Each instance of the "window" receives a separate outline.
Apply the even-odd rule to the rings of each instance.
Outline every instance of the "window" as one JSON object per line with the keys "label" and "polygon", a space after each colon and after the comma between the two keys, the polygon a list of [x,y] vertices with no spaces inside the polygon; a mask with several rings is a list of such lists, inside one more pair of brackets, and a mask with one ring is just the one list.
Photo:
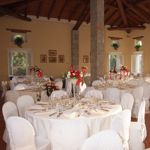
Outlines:
{"label": "window", "polygon": [[9,75],[12,76],[23,76],[28,74],[28,68],[31,64],[31,55],[28,51],[22,50],[10,50],[9,53]]}
{"label": "window", "polygon": [[118,72],[123,64],[124,64],[123,60],[123,56],[121,52],[110,52],[109,57],[109,69],[108,67],[109,71],[113,71],[114,69]]}
{"label": "window", "polygon": [[132,56],[131,57],[131,72],[135,75],[144,73],[143,72],[143,55],[142,51],[138,52],[134,52]]}

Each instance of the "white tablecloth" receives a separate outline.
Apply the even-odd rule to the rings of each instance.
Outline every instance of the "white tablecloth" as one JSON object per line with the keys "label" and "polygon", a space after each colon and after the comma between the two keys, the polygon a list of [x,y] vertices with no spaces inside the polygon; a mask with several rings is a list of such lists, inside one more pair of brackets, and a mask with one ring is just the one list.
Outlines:
{"label": "white tablecloth", "polygon": [[83,115],[79,116],[72,110],[73,109],[64,111],[62,115],[58,118],[56,113],[56,116],[55,114],[51,116],[52,112],[53,113],[57,111],[55,109],[47,111],[48,112],[40,112],[33,108],[38,106],[36,105],[26,112],[26,118],[31,122],[35,129],[37,135],[39,135],[49,139],[51,144],[51,150],[78,150],[86,139],[90,136],[104,129],[108,129],[110,126],[111,118],[116,114],[122,110],[121,106],[119,105],[111,105],[107,106],[108,108],[103,110],[103,109],[97,111],[97,112],[87,115]]}

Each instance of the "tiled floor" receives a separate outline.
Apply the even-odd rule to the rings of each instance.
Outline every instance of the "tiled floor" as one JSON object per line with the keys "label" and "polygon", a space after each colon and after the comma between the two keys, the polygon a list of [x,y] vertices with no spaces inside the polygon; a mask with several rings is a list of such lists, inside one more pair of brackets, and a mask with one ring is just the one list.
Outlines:
{"label": "tiled floor", "polygon": [[[5,150],[6,148],[5,149],[6,146],[2,139],[3,131],[4,133],[5,126],[2,114],[2,108],[1,110],[3,103],[2,99],[1,101],[0,99],[0,110],[1,108],[0,115],[0,150]],[[149,147],[150,147],[150,113],[146,113],[146,119],[147,133],[148,133],[147,137],[145,141],[146,148]]]}

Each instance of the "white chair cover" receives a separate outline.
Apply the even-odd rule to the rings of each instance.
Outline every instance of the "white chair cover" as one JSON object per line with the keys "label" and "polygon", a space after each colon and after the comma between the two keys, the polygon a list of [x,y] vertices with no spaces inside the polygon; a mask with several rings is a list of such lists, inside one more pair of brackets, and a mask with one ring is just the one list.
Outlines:
{"label": "white chair cover", "polygon": [[[18,116],[18,111],[16,105],[12,102],[8,102],[4,103],[4,104],[2,108],[2,111],[5,123],[6,124],[7,119],[12,116]],[[9,149],[9,139],[7,130],[5,128],[3,136],[3,140],[4,140],[6,144],[7,142],[7,149]]]}
{"label": "white chair cover", "polygon": [[28,88],[29,87],[25,84],[21,83],[22,84],[17,84],[14,88],[14,90],[23,90]]}
{"label": "white chair cover", "polygon": [[69,97],[66,91],[60,90],[55,90],[57,91],[53,91],[51,95],[51,100],[54,100],[57,99],[55,100],[60,99],[68,98]]}
{"label": "white chair cover", "polygon": [[47,91],[42,91],[41,94],[41,101],[48,101],[49,99],[48,94],[47,96]]}
{"label": "white chair cover", "polygon": [[85,98],[92,98],[103,99],[103,95],[101,91],[95,89],[93,90],[88,91],[85,95]]}
{"label": "white chair cover", "polygon": [[124,110],[120,113],[115,116],[112,120],[111,125],[111,129],[115,130],[120,136],[122,138],[124,150],[129,150],[128,139],[129,141],[129,129],[131,121],[131,110],[127,109],[125,110]]}
{"label": "white chair cover", "polygon": [[24,117],[25,117],[25,112],[30,106],[34,105],[34,101],[32,97],[28,95],[25,95],[18,97],[17,101],[17,105],[19,113],[19,116]]}
{"label": "white chair cover", "polygon": [[2,108],[2,111],[5,122],[6,122],[7,118],[11,116],[18,116],[18,111],[16,105],[12,102],[8,102],[4,103],[4,104]]}
{"label": "white chair cover", "polygon": [[105,99],[110,100],[111,100],[117,104],[120,104],[120,97],[121,93],[120,95],[120,90],[116,88],[107,88],[106,91],[105,95]]}
{"label": "white chair cover", "polygon": [[81,148],[81,150],[123,150],[122,140],[121,139],[117,133],[118,132],[116,132],[112,130],[105,130],[103,131],[102,131],[88,138],[84,143]]}
{"label": "white chair cover", "polygon": [[144,141],[147,135],[147,133],[145,123],[145,101],[141,101],[143,102],[141,103],[138,115],[138,121],[136,122],[131,122],[130,129],[130,135],[129,142],[129,146],[131,150],[144,150],[145,148],[143,141]]}
{"label": "white chair cover", "polygon": [[92,82],[92,86],[95,87],[102,85],[104,83],[100,80],[95,80]]}
{"label": "white chair cover", "polygon": [[132,116],[137,118],[138,116],[139,108],[141,103],[143,99],[143,92],[144,94],[143,88],[144,87],[140,86],[138,87],[132,90],[134,91],[132,92],[134,99],[134,103],[132,112]]}
{"label": "white chair cover", "polygon": [[121,100],[121,105],[123,110],[126,109],[128,109],[132,111],[133,103],[134,103],[134,99],[133,95],[129,93],[126,93],[122,95]]}
{"label": "white chair cover", "polygon": [[81,91],[81,95],[84,96],[85,96],[85,94],[91,90],[95,90],[95,88],[93,87],[87,87],[82,93]]}
{"label": "white chair cover", "polygon": [[35,134],[34,129],[30,123],[26,120],[24,118],[18,117],[9,117],[6,123],[8,132],[9,133],[10,143],[11,150],[50,150],[50,145],[48,141],[48,140],[39,138],[37,139],[35,139]]}
{"label": "white chair cover", "polygon": [[59,90],[61,90],[63,86],[63,84],[62,79],[56,79],[55,82],[55,84]]}

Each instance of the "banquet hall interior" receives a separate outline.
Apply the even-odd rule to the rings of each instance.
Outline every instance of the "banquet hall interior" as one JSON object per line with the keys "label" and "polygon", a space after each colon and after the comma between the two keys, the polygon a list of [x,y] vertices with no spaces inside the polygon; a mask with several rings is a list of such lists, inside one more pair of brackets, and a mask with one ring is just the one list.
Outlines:
{"label": "banquet hall interior", "polygon": [[150,54],[150,0],[0,0],[0,69],[0,106],[1,110],[0,115],[0,150],[103,150],[146,150],[150,149],[150,62],[149,58]]}

